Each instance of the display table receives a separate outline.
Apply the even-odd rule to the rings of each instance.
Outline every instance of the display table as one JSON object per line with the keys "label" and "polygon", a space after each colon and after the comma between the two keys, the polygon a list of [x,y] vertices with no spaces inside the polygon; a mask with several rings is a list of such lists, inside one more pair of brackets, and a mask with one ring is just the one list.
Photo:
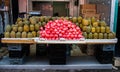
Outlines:
{"label": "display table", "polygon": [[[21,65],[10,65],[7,60],[8,57],[6,57],[2,60],[0,62],[0,69],[56,69],[54,70],[58,69],[62,70],[73,69],[79,69],[77,70],[86,69],[112,69],[112,64],[101,64],[97,61],[95,57],[91,56],[85,56],[81,57],[68,57],[66,63],[66,65],[49,65],[48,60],[46,59],[42,59],[44,60],[40,59],[28,58],[29,62],[28,60],[25,64]],[[79,41],[80,40],[74,41],[76,40],[63,41],[65,40],[39,40],[39,38],[31,38],[33,39],[25,38],[2,38],[2,43],[5,43],[10,45],[11,44],[110,44],[115,45],[113,44],[117,43],[117,38],[115,39],[87,39]]]}
{"label": "display table", "polygon": [[22,43],[27,44],[35,43],[44,44],[113,44],[117,43],[117,38],[113,39],[92,39],[78,40],[39,40],[39,38],[2,38],[2,41],[0,42],[5,43],[12,44],[10,43],[15,44],[13,43],[18,44],[24,44]]}

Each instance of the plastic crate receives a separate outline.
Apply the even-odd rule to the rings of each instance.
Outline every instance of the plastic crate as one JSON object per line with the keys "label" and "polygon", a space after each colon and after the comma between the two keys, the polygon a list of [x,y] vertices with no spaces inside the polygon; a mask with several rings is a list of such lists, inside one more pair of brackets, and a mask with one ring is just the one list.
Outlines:
{"label": "plastic crate", "polygon": [[67,53],[66,55],[67,49],[67,45],[65,44],[52,44],[50,45],[49,45],[48,49],[49,63],[51,65],[57,65],[66,64],[66,59]]}
{"label": "plastic crate", "polygon": [[66,48],[66,44],[49,44],[49,48],[59,49]]}
{"label": "plastic crate", "polygon": [[68,55],[65,53],[57,53],[53,52],[55,53],[49,53],[48,57],[49,55],[49,58],[53,57],[52,58],[60,57],[64,57],[64,58]]}
{"label": "plastic crate", "polygon": [[66,52],[67,48],[68,47],[64,44],[58,44],[60,45],[56,44],[51,44],[51,46],[50,44],[48,48],[49,52]]}
{"label": "plastic crate", "polygon": [[22,48],[21,44],[12,44],[8,45],[8,50],[10,50],[21,51],[22,49]]}
{"label": "plastic crate", "polygon": [[13,51],[9,50],[9,58],[22,58],[24,56],[24,52],[22,51]]}
{"label": "plastic crate", "polygon": [[109,64],[113,63],[113,52],[110,48],[110,51],[108,47],[108,51],[107,49],[104,50],[103,48],[105,47],[101,46],[101,48],[96,48],[95,55],[96,59],[102,64]]}
{"label": "plastic crate", "polygon": [[10,64],[19,65],[23,64],[25,61],[25,57],[21,58],[9,58],[9,62]]}
{"label": "plastic crate", "polygon": [[115,49],[115,45],[111,45],[113,44],[109,45],[103,45],[103,51],[114,51]]}
{"label": "plastic crate", "polygon": [[49,64],[52,65],[62,65],[66,64],[66,57],[57,57],[55,58],[49,58]]}
{"label": "plastic crate", "polygon": [[55,56],[55,57],[59,56],[57,57],[66,57],[67,52],[66,54],[67,50],[67,46],[63,44],[62,46],[62,44],[58,45],[54,44],[56,45],[49,45],[48,52],[48,56],[51,57]]}

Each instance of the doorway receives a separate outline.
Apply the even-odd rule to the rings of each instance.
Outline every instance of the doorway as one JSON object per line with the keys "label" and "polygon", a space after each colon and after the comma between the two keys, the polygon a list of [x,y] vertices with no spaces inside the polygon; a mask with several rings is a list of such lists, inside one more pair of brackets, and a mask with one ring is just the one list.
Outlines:
{"label": "doorway", "polygon": [[53,2],[53,16],[69,16],[69,7],[68,9],[69,2]]}
{"label": "doorway", "polygon": [[[117,31],[116,31],[116,36],[118,38],[118,41],[115,48],[115,55],[116,57],[120,57],[120,5],[119,5],[119,7],[118,7],[118,17],[117,17]],[[120,4],[120,3],[119,3]]]}
{"label": "doorway", "polygon": [[11,0],[12,6],[12,11],[13,19],[13,23],[15,23],[18,17],[19,11],[18,0]]}

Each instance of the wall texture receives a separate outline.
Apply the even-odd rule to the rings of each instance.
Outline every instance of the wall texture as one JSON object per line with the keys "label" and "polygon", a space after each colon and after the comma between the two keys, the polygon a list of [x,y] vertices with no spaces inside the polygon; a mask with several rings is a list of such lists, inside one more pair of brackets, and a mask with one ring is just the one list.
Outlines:
{"label": "wall texture", "polygon": [[27,0],[21,0],[17,1],[19,2],[19,12],[26,12],[27,10]]}

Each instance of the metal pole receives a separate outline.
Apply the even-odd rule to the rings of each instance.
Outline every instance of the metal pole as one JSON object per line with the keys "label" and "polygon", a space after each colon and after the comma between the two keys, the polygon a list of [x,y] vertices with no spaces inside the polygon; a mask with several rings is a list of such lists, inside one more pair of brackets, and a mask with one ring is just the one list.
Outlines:
{"label": "metal pole", "polygon": [[110,22],[110,27],[112,31],[116,32],[116,29],[117,25],[116,27],[117,23],[117,17],[118,5],[118,0],[111,0],[111,9]]}

